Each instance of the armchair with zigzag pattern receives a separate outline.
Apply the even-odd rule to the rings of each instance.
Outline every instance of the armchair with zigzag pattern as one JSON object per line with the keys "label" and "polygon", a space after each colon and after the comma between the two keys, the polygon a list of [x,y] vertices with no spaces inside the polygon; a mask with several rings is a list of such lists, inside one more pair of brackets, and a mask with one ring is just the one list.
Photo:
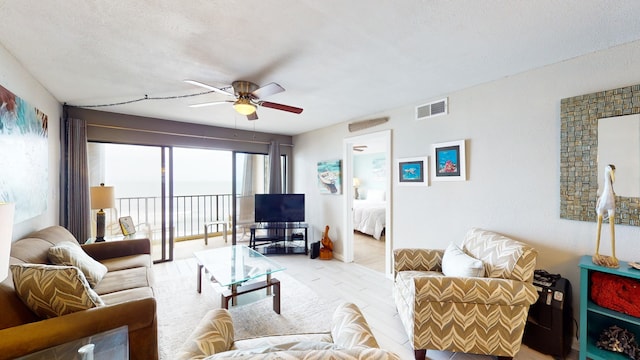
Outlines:
{"label": "armchair with zigzag pattern", "polygon": [[480,276],[448,276],[443,273],[443,257],[447,262],[446,269],[462,266],[455,263],[455,256],[445,254],[445,250],[417,249],[395,249],[394,254],[394,299],[399,315],[413,348],[417,360],[425,359],[427,349],[490,355],[503,359],[513,358],[519,351],[530,305],[536,302],[538,294],[532,283],[536,263],[537,253],[532,247],[494,232],[474,228],[468,231],[462,243],[460,255],[480,263]]}

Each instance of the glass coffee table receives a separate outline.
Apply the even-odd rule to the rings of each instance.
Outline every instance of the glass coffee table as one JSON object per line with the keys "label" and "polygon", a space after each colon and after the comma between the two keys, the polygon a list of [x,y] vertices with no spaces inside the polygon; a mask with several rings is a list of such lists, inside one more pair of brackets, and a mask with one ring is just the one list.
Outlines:
{"label": "glass coffee table", "polygon": [[[200,294],[202,287],[202,268],[212,276],[211,280],[217,282],[223,289],[221,293],[221,304],[223,308],[228,309],[230,299],[235,306],[237,296],[266,288],[268,296],[273,289],[273,310],[280,315],[280,281],[270,275],[274,273],[285,269],[282,265],[253,250],[246,246],[234,245],[226,247],[194,252],[198,265],[197,290]],[[262,277],[266,279],[261,281],[251,281]]]}

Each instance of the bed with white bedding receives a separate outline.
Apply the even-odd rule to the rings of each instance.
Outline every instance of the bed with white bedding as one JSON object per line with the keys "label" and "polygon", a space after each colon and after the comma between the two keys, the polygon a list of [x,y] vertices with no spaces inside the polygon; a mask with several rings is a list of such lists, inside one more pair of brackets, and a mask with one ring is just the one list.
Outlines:
{"label": "bed with white bedding", "polygon": [[354,200],[354,208],[353,212],[354,216],[354,230],[373,236],[376,240],[380,240],[385,227],[386,211],[386,202],[383,195],[382,197],[371,195],[372,190],[370,190],[367,195],[368,200]]}

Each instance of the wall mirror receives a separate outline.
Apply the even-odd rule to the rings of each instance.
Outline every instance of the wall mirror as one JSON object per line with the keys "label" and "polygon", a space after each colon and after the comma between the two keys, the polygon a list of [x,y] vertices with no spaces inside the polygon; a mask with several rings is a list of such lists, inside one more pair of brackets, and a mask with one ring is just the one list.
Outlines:
{"label": "wall mirror", "polygon": [[630,115],[598,119],[597,163],[598,185],[598,194],[602,194],[605,167],[609,164],[616,165],[615,180],[613,187],[616,195],[626,197],[640,197],[640,114]]}
{"label": "wall mirror", "polygon": [[567,98],[561,100],[560,198],[560,218],[584,221],[596,221],[595,205],[598,197],[598,184],[604,180],[604,167],[609,163],[616,165],[616,180],[614,184],[616,195],[616,212],[615,223],[636,226],[640,226],[640,173],[640,108],[640,84],[626,87]]}

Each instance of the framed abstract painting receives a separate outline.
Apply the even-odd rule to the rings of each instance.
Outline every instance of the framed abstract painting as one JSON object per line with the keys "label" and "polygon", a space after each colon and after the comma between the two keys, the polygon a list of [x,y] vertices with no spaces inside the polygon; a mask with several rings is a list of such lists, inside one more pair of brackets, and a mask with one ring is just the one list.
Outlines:
{"label": "framed abstract painting", "polygon": [[15,203],[14,223],[19,223],[40,215],[46,211],[48,205],[47,201],[50,197],[49,190],[49,171],[48,118],[46,114],[34,106],[0,85],[0,155],[0,168],[2,172],[0,176],[0,202]]}
{"label": "framed abstract painting", "polygon": [[433,144],[432,179],[434,181],[466,181],[466,167],[465,144],[465,140],[460,140],[456,141],[442,143]]}

